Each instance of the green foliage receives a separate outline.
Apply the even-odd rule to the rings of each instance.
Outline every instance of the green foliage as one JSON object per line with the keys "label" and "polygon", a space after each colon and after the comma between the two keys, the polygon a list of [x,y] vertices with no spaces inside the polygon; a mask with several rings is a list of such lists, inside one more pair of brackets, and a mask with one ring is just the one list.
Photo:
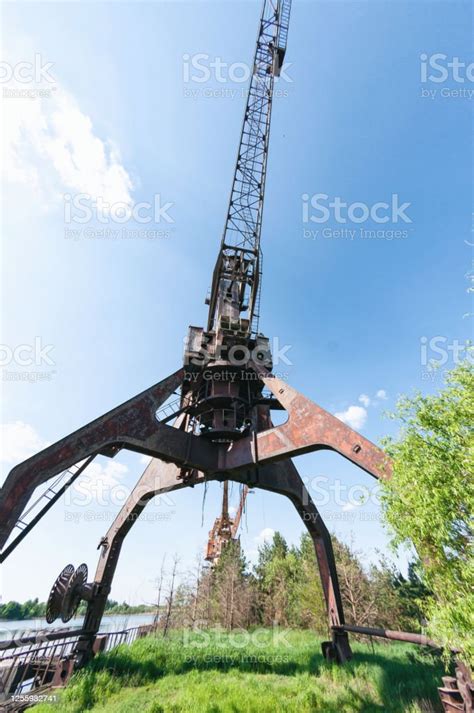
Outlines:
{"label": "green foliage", "polygon": [[258,589],[260,593],[260,605],[262,620],[265,624],[275,623],[286,626],[293,623],[296,605],[296,589],[301,577],[298,565],[299,556],[295,549],[289,549],[286,542],[280,533],[276,532],[271,543],[266,543],[260,548],[258,562],[255,569]]}
{"label": "green foliage", "polygon": [[397,593],[399,600],[403,619],[402,624],[402,629],[409,629],[411,624],[414,622],[418,623],[417,629],[421,627],[425,621],[425,612],[429,604],[429,600],[432,595],[431,591],[423,581],[421,562],[417,559],[409,563],[407,577],[402,576],[399,572],[393,571],[393,585]]}
{"label": "green foliage", "polygon": [[45,603],[40,603],[37,597],[35,600],[27,600],[25,603],[21,604],[15,601],[11,601],[4,604],[0,605],[0,619],[7,620],[23,620],[44,617],[46,609]]}
{"label": "green foliage", "polygon": [[445,388],[438,395],[404,397],[399,401],[396,413],[391,416],[402,420],[402,431],[398,441],[387,440],[385,445],[393,461],[393,478],[383,485],[383,506],[386,519],[392,531],[395,545],[406,544],[414,547],[421,561],[424,585],[432,593],[426,604],[429,634],[447,648],[459,649],[467,660],[474,664],[474,561],[472,547],[472,519],[474,499],[473,457],[474,453],[474,366],[467,361],[458,365],[448,376]]}
{"label": "green foliage", "polygon": [[247,563],[238,540],[230,540],[223,548],[221,556],[215,569],[215,575],[217,579],[225,577],[229,568],[235,570],[235,574],[241,579],[244,579],[247,568]]}
{"label": "green foliage", "polygon": [[317,565],[313,542],[308,533],[304,533],[301,537],[299,548],[295,548],[296,562],[296,575],[294,583],[294,595],[291,599],[294,603],[292,610],[293,625],[313,629],[320,634],[327,633],[327,616],[319,571]]}
{"label": "green foliage", "polygon": [[193,632],[174,630],[166,640],[159,636],[138,640],[130,646],[122,646],[93,660],[87,669],[77,673],[54,705],[37,706],[38,713],[81,713],[88,710],[106,713],[125,713],[131,710],[141,710],[145,713],[234,713],[238,711],[257,711],[264,713],[338,713],[345,711],[404,713],[432,710],[437,698],[437,687],[442,668],[431,659],[421,659],[412,646],[398,644],[369,647],[363,644],[354,644],[356,656],[352,662],[342,667],[333,666],[324,661],[320,652],[320,643],[310,631],[260,630],[252,632],[226,633],[222,631]]}
{"label": "green foliage", "polygon": [[[255,569],[256,584],[259,595],[258,604],[259,622],[268,625],[276,622],[284,626],[301,627],[310,627],[320,633],[327,631],[327,618],[319,572],[312,540],[307,532],[302,535],[299,546],[290,548],[280,533],[275,533],[273,541],[264,545],[259,552],[259,559]],[[385,626],[392,629],[398,627],[419,630],[422,616],[414,598],[421,593],[401,584],[406,580],[383,556],[377,565],[365,570],[358,554],[333,536],[333,545],[346,618],[349,623],[371,626]]]}
{"label": "green foliage", "polygon": [[[44,618],[46,613],[46,603],[40,602],[37,598],[33,600],[28,600],[22,604],[15,601],[11,601],[0,605],[0,620],[22,620],[40,618]],[[155,611],[155,607],[151,607],[145,605],[131,606],[125,602],[121,604],[113,600],[108,600],[105,610],[106,614],[133,614],[144,613],[150,611]],[[77,613],[80,616],[85,614],[87,607],[87,603],[82,601]]]}

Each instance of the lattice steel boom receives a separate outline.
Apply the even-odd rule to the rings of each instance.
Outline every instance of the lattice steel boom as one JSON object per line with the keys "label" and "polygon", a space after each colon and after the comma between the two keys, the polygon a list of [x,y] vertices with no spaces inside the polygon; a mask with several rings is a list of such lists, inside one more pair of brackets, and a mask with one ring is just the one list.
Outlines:
{"label": "lattice steel boom", "polygon": [[240,320],[242,330],[257,333],[259,316],[256,310],[260,286],[261,268],[260,240],[264,199],[273,97],[274,79],[279,75],[285,58],[291,4],[291,0],[265,0],[261,17],[251,77],[229,203],[221,245],[214,272],[209,304],[208,331],[219,329],[221,318],[227,324]]}

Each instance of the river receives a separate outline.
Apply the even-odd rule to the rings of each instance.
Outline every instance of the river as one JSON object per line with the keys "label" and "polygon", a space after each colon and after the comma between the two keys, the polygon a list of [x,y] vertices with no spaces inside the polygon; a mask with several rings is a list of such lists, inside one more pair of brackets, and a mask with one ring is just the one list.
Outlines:
{"label": "river", "polygon": [[[39,618],[34,619],[16,620],[0,620],[0,640],[13,639],[31,635],[40,630],[49,629],[66,628],[70,629],[81,628],[83,620],[83,616],[73,619],[65,624],[56,622],[49,624],[43,619]],[[117,615],[104,615],[102,619],[100,630],[102,632],[107,632],[120,631],[124,629],[131,628],[141,625],[152,623],[154,617],[154,613],[143,613],[145,614]]]}

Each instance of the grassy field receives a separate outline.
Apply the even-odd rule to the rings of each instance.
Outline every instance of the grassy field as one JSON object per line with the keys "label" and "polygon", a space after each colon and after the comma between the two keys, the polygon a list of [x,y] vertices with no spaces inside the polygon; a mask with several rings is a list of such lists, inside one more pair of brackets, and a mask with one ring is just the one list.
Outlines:
{"label": "grassy field", "polygon": [[327,664],[320,653],[320,641],[311,631],[260,631],[252,634],[171,632],[167,639],[151,637],[139,640],[130,646],[121,646],[107,654],[98,656],[88,667],[75,675],[67,689],[61,692],[56,703],[34,707],[36,713],[81,713],[85,711],[123,713],[136,710],[142,713],[287,713],[341,713],[350,711],[406,713],[440,711],[437,690],[443,670],[440,664],[411,646],[402,644],[373,644],[353,643],[354,660],[343,667]]}

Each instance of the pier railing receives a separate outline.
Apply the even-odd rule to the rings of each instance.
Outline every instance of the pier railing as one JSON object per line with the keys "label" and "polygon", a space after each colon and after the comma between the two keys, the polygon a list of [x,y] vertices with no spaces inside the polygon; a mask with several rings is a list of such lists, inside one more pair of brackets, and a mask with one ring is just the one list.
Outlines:
{"label": "pier railing", "polygon": [[[60,629],[58,630],[45,630],[0,642],[0,710],[7,712],[20,711],[37,702],[50,698],[54,689],[65,685],[74,670],[74,650],[79,637],[88,633],[81,629]],[[150,635],[156,631],[156,625],[149,624],[111,632],[100,633],[95,637],[94,650],[98,652],[109,651],[121,644],[129,644],[139,638]]]}

